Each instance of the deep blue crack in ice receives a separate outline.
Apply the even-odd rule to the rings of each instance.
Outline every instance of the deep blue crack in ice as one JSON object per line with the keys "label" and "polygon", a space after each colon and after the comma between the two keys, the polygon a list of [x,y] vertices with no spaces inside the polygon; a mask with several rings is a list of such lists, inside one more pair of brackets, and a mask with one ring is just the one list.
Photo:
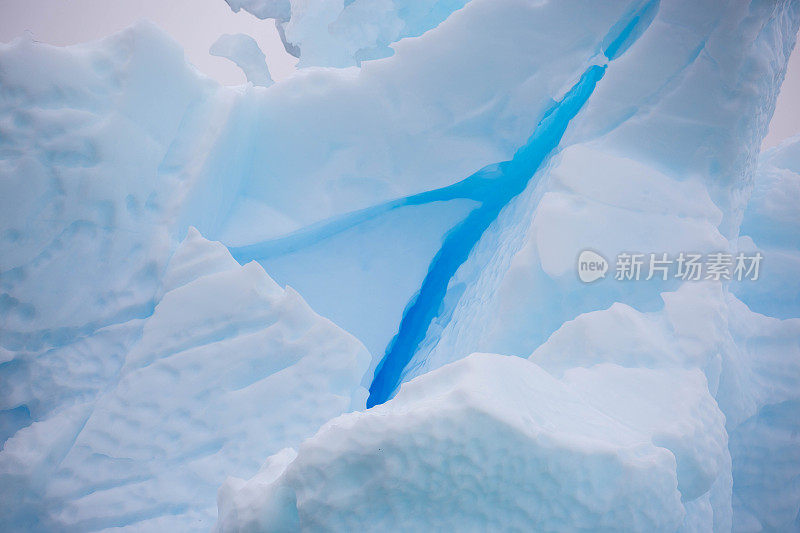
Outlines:
{"label": "deep blue crack in ice", "polygon": [[656,14],[660,4],[660,0],[649,0],[642,3],[640,8],[631,11],[629,15],[623,18],[614,25],[604,39],[604,54],[608,60],[614,60],[625,52],[641,35],[649,26]]}
{"label": "deep blue crack in ice", "polygon": [[530,180],[547,157],[558,145],[570,121],[586,102],[607,68],[595,65],[588,68],[579,81],[564,97],[547,112],[526,144],[516,152],[511,160],[485,167],[455,186],[471,189],[469,196],[481,198],[483,204],[469,214],[466,219],[448,233],[440,249],[434,258],[418,293],[407,307],[400,324],[399,331],[391,342],[375,373],[367,403],[368,408],[388,400],[400,384],[402,373],[424,338],[431,321],[436,317],[447,290],[449,282],[486,230],[510,201],[525,190]]}
{"label": "deep blue crack in ice", "polygon": [[[406,307],[398,329],[376,369],[367,403],[367,408],[383,403],[392,397],[402,381],[403,372],[423,340],[432,321],[437,317],[451,280],[485,232],[509,203],[527,188],[530,181],[547,158],[557,147],[570,122],[586,103],[608,66],[594,65],[588,68],[574,86],[544,114],[527,143],[516,152],[511,160],[487,166],[463,180],[449,186],[390,201],[309,226],[282,238],[231,249],[233,256],[241,263],[278,256],[298,250],[400,207],[457,199],[473,199],[481,204],[446,235],[441,247],[434,257],[419,290]],[[614,25],[603,40],[602,53],[610,62],[622,55],[648,28],[659,8],[660,0],[645,0],[639,3]]]}
{"label": "deep blue crack in ice", "polygon": [[[546,112],[525,145],[517,151],[511,160],[489,165],[466,178],[452,185],[383,203],[309,226],[282,238],[246,246],[230,248],[232,255],[241,263],[253,260],[261,261],[298,250],[400,207],[457,199],[472,199],[482,203],[460,223],[448,232],[441,247],[433,259],[419,290],[406,307],[397,333],[388,346],[384,356],[376,369],[367,403],[368,408],[385,402],[393,395],[401,381],[403,371],[413,357],[419,344],[423,341],[430,323],[437,315],[451,279],[487,229],[509,202],[525,190],[536,171],[559,143],[569,123],[586,102],[605,71],[605,66],[593,65],[586,70],[580,79],[566,95]],[[630,31],[627,24],[622,29]]]}

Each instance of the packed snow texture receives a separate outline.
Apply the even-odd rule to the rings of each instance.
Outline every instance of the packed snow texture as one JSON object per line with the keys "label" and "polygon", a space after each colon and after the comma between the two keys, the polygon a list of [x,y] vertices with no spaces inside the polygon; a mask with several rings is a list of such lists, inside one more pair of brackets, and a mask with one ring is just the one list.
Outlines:
{"label": "packed snow texture", "polygon": [[15,501],[22,511],[43,499],[57,504],[42,525],[54,529],[93,530],[138,522],[140,527],[163,531],[213,523],[215,492],[228,473],[255,471],[265,456],[302,441],[332,417],[363,404],[367,392],[359,384],[371,358],[359,341],[312,311],[292,288],[281,289],[255,262],[240,267],[222,244],[205,241],[193,227],[172,257],[164,274],[163,293],[152,315],[142,324],[140,338],[131,346],[115,383],[90,403],[77,408],[74,442],[60,458],[27,456],[46,435],[48,421],[34,423],[7,440],[1,457],[6,501]]}
{"label": "packed snow texture", "polygon": [[[59,49],[23,37],[0,48],[0,515],[10,530],[99,530],[113,527],[150,531],[239,530],[427,528],[552,530],[601,528],[646,531],[752,531],[798,529],[800,309],[798,219],[798,138],[758,155],[800,21],[797,1],[612,0],[590,10],[584,1],[227,0],[231,7],[275,20],[302,68],[292,77],[269,87],[222,88],[187,64],[179,47],[156,27],[143,22],[99,42]],[[762,279],[744,282],[615,281],[611,276],[586,286],[575,275],[575,259],[588,248],[612,261],[618,252],[763,252]],[[393,365],[396,369],[373,403],[389,402],[364,410],[375,375]],[[252,57],[227,49],[225,55],[250,66]]]}
{"label": "packed snow texture", "polygon": [[[411,381],[393,401],[370,410],[343,416],[330,422],[301,447],[297,455],[277,477],[272,472],[281,457],[272,458],[265,469],[246,485],[231,479],[220,491],[220,531],[268,531],[271,524],[290,524],[293,530],[351,531],[365,528],[369,531],[447,529],[462,531],[495,530],[555,531],[567,523],[577,529],[659,531],[675,530],[681,523],[683,510],[675,474],[675,459],[666,449],[656,446],[643,434],[592,406],[578,392],[522,358],[474,355]],[[698,387],[696,397],[682,399],[699,411],[711,411],[707,427],[685,428],[724,437],[721,418],[701,379],[690,382]],[[239,494],[247,494],[253,484],[261,485],[261,512],[238,508]],[[607,379],[604,368],[597,377]]]}
{"label": "packed snow texture", "polygon": [[256,86],[266,87],[272,85],[273,81],[270,75],[266,62],[266,58],[255,40],[250,36],[243,34],[223,34],[212,46],[209,51],[213,55],[226,58],[234,62],[241,68],[249,82]]}
{"label": "packed snow texture", "polygon": [[[781,436],[790,434],[800,421],[799,412],[790,408],[800,400],[800,391],[796,385],[800,377],[800,319],[781,320],[754,313],[717,283],[682,285],[678,291],[662,294],[663,308],[658,312],[642,313],[618,302],[606,310],[588,313],[566,323],[535,351],[530,359],[558,377],[576,368],[590,368],[598,364],[611,364],[628,367],[701,369],[708,383],[708,388],[725,416],[725,425],[732,443],[730,449],[733,462],[733,501],[734,523],[741,525],[740,530],[747,530],[751,513],[758,517],[758,528],[791,530],[800,504],[800,495],[787,483],[775,482],[770,469],[786,468],[781,473],[788,478],[800,472],[800,442]],[[764,438],[763,434],[753,433],[750,427],[771,424],[777,438]],[[794,515],[771,516],[771,507],[794,509]],[[748,457],[757,450],[766,455],[756,468]],[[675,409],[675,403],[665,403],[660,408]],[[603,394],[620,395],[616,388],[613,393],[607,389]],[[772,414],[776,410],[783,415],[779,418]],[[636,404],[631,397],[628,406]]]}

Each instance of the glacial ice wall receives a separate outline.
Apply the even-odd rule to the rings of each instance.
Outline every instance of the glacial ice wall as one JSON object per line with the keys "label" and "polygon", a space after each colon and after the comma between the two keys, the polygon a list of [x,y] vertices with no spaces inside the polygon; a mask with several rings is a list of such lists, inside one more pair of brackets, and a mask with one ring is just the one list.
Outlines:
{"label": "glacial ice wall", "polygon": [[[468,530],[529,524],[681,531],[785,529],[795,526],[800,497],[790,487],[796,461],[798,346],[796,263],[797,139],[764,155],[756,172],[758,151],[800,22],[797,2],[615,1],[589,11],[581,1],[472,0],[465,2],[230,2],[230,6],[279,20],[288,40],[296,27],[301,65],[357,65],[346,68],[305,68],[272,87],[221,88],[186,64],[179,47],[155,27],[143,23],[100,42],[61,49],[24,39],[0,47],[0,456],[0,511],[13,527],[46,530],[207,530],[214,522],[214,492],[221,484],[217,527],[222,530],[442,524]],[[763,279],[748,284],[601,281],[583,286],[574,275],[577,253],[590,247],[611,260],[619,252],[764,251]],[[368,390],[394,352],[397,365],[370,405],[393,400],[365,411]],[[352,33],[367,20],[375,34]]]}

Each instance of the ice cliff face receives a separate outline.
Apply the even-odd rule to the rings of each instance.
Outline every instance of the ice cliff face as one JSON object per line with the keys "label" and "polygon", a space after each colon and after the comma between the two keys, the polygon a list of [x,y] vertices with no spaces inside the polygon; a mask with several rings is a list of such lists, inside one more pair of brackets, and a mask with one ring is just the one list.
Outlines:
{"label": "ice cliff face", "polygon": [[[180,49],[154,27],[143,23],[98,43],[60,49],[23,39],[0,47],[0,510],[12,529],[87,531],[119,527],[148,531],[179,530],[254,530],[419,528],[668,531],[789,530],[797,525],[800,496],[792,487],[800,456],[797,438],[800,332],[797,293],[797,139],[757,157],[800,20],[797,2],[612,1],[591,9],[578,1],[473,0],[469,2],[230,2],[231,7],[277,20],[301,64],[359,68],[306,68],[272,87],[221,88],[186,65]],[[763,252],[763,277],[754,283],[600,280],[584,286],[574,273],[576,257],[589,247],[611,260],[620,252]]]}

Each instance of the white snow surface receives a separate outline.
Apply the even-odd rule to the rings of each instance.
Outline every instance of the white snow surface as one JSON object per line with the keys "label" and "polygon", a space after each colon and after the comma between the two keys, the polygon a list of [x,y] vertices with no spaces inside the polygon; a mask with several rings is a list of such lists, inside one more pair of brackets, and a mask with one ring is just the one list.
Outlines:
{"label": "white snow surface", "polygon": [[[686,515],[681,499],[693,500],[726,472],[727,448],[722,416],[711,397],[702,374],[683,371],[632,370],[613,365],[599,365],[558,380],[533,363],[517,357],[476,354],[412,380],[388,404],[332,420],[301,446],[294,460],[288,451],[270,459],[262,472],[246,483],[232,478],[220,490],[220,531],[272,531],[272,524],[287,524],[291,530],[398,530],[451,529],[462,531],[514,530],[561,531],[567,523],[570,529],[600,531],[676,531]],[[622,391],[618,397],[602,397],[618,387]],[[638,410],[627,404],[632,396],[642,408]],[[247,494],[258,494],[261,500],[251,501]]]}

